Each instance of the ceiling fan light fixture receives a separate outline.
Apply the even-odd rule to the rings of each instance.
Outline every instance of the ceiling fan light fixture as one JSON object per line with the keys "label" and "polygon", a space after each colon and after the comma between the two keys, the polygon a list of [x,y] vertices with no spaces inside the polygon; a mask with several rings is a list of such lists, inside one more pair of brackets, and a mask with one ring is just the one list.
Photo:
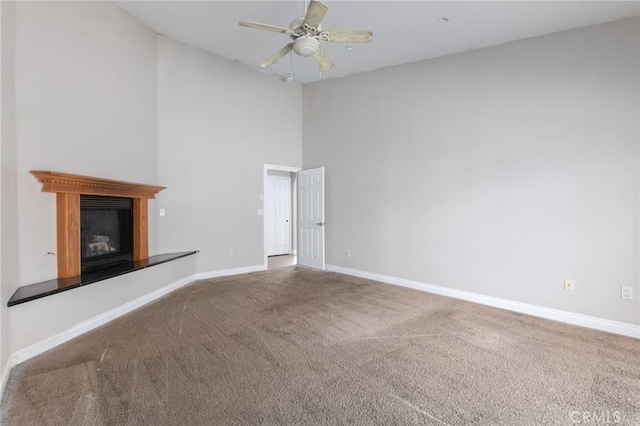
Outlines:
{"label": "ceiling fan light fixture", "polygon": [[308,36],[301,36],[295,40],[293,48],[294,52],[300,56],[307,57],[314,55],[318,51],[319,47],[319,42],[315,38]]}
{"label": "ceiling fan light fixture", "polygon": [[[305,0],[305,8],[304,17],[295,19],[291,21],[288,28],[250,21],[240,21],[239,25],[260,30],[282,33],[290,37],[292,41],[261,63],[261,67],[266,68],[273,65],[291,52],[303,57],[313,57],[321,71],[332,69],[334,65],[326,52],[320,47],[321,43],[348,43],[347,51],[354,51],[353,43],[370,43],[373,36],[372,32],[367,30],[347,31],[340,30],[322,31],[322,21],[329,8],[320,0],[309,0],[307,5]],[[284,81],[290,81],[293,77],[292,71],[290,77],[282,77]],[[290,70],[293,71],[293,65]]]}

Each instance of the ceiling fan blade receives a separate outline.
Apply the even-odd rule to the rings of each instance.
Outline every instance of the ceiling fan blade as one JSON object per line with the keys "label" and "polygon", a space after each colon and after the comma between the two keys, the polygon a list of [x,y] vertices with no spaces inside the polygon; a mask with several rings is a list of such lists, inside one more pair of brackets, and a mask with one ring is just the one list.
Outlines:
{"label": "ceiling fan blade", "polygon": [[289,43],[280,50],[275,54],[260,64],[262,68],[266,68],[274,64],[292,50],[293,46],[293,43]]}
{"label": "ceiling fan blade", "polygon": [[249,21],[242,21],[238,23],[241,26],[257,29],[270,31],[287,34],[291,34],[293,32],[288,28],[282,27],[265,24]]}
{"label": "ceiling fan blade", "polygon": [[307,24],[312,27],[317,29],[325,15],[328,9],[327,6],[320,1],[316,0],[311,0],[305,16],[303,23]]}
{"label": "ceiling fan blade", "polygon": [[373,35],[371,31],[326,31],[329,42],[346,43],[371,43]]}
{"label": "ceiling fan blade", "polygon": [[319,49],[316,54],[312,55],[322,70],[330,70],[334,65],[329,56],[325,53],[323,49]]}

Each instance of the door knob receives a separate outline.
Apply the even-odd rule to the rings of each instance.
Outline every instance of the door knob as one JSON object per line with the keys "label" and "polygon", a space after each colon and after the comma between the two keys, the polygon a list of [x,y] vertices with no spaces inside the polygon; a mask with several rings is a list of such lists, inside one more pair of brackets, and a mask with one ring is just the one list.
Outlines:
{"label": "door knob", "polygon": [[318,222],[317,225],[321,227],[325,225],[324,224],[323,222]]}

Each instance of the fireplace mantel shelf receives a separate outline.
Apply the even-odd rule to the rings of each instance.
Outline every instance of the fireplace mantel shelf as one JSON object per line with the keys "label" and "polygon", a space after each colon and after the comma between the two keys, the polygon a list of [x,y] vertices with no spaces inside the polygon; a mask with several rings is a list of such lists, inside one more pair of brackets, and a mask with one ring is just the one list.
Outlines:
{"label": "fireplace mantel shelf", "polygon": [[171,261],[192,255],[198,253],[198,251],[187,251],[183,252],[156,255],[143,260],[129,262],[97,272],[74,277],[54,279],[20,287],[17,289],[8,302],[9,307],[62,292],[91,284]]}
{"label": "fireplace mantel shelf", "polygon": [[42,192],[69,193],[136,198],[149,199],[153,199],[157,193],[167,188],[166,187],[101,178],[72,174],[52,171],[30,171],[34,176],[42,185]]}

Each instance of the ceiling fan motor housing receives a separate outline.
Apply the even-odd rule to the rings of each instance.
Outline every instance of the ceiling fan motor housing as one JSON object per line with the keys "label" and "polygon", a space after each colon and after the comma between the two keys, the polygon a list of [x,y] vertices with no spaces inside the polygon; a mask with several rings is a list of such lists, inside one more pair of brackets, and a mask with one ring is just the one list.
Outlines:
{"label": "ceiling fan motor housing", "polygon": [[[294,33],[298,32],[303,29],[304,25],[304,17],[299,17],[301,18],[297,18],[290,22],[289,27],[289,29],[293,31]],[[323,25],[319,24],[316,29],[318,32],[321,31],[322,26]]]}
{"label": "ceiling fan motor housing", "polygon": [[304,35],[296,39],[294,43],[293,49],[295,53],[301,56],[306,57],[314,55],[318,50],[319,46],[319,42],[313,37]]}

